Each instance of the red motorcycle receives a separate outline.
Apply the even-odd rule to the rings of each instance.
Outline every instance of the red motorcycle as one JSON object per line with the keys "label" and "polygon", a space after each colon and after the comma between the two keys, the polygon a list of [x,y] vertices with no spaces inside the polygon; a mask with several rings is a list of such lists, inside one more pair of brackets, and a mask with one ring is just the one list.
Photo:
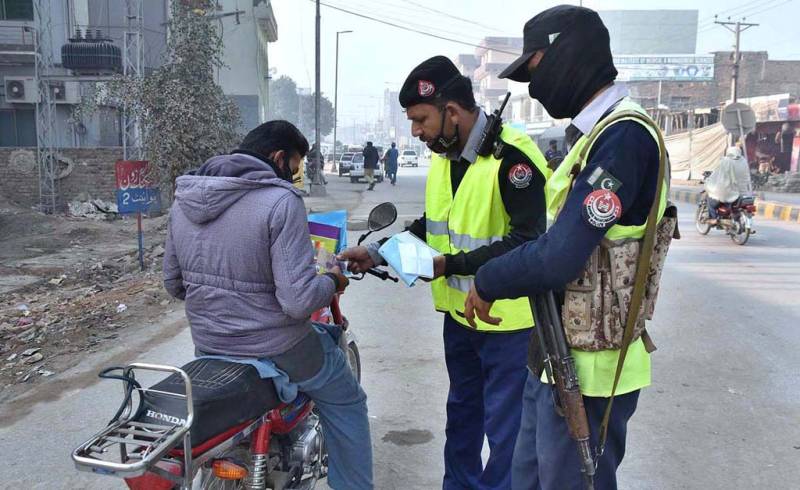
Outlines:
{"label": "red motorcycle", "polygon": [[[199,358],[181,367],[141,363],[109,368],[100,373],[100,378],[122,380],[124,396],[121,406],[107,427],[73,451],[72,459],[79,470],[123,478],[131,490],[210,489],[313,489],[319,480],[327,475],[328,461],[324,433],[310,397],[301,393],[290,403],[281,403],[274,384],[270,379],[262,379],[254,366],[215,358]],[[339,306],[338,297],[334,297],[330,306],[315,313],[312,320],[326,325],[345,352],[354,375],[360,382],[361,366],[357,343]],[[385,203],[372,210],[368,222],[369,232],[362,236],[359,243],[370,233],[386,228],[396,220],[398,210],[390,203]],[[168,372],[169,376],[149,388],[143,388],[135,376],[142,371]],[[371,274],[383,279],[393,279],[384,271],[372,270]]]}

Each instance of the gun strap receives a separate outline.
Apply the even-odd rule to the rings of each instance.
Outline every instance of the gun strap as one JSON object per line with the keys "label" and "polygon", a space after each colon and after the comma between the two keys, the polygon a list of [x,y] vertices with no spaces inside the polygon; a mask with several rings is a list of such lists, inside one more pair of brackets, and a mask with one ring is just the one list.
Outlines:
{"label": "gun strap", "polygon": [[606,120],[592,131],[590,137],[595,137],[610,124],[622,118],[634,118],[655,129],[657,135],[659,150],[659,165],[656,190],[655,196],[648,215],[643,241],[638,260],[634,285],[621,345],[612,389],[600,427],[599,440],[596,453],[598,459],[603,453],[607,439],[608,426],[615,394],[621,375],[624,363],[633,335],[639,312],[644,298],[650,266],[650,262],[655,242],[658,215],[667,163],[667,156],[664,140],[660,131],[649,118],[638,112],[632,111],[625,111],[616,114]]}

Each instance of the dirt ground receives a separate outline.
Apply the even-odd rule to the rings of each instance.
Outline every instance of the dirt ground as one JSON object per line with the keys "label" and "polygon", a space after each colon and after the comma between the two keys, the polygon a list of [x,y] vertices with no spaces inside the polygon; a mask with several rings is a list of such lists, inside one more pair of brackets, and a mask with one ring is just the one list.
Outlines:
{"label": "dirt ground", "polygon": [[28,391],[43,379],[75,365],[86,353],[98,350],[119,336],[122,330],[154,323],[170,305],[171,300],[162,288],[160,275],[166,216],[143,220],[145,235],[145,271],[141,271],[138,263],[136,218],[76,217],[50,216],[17,206],[0,196],[0,403]]}

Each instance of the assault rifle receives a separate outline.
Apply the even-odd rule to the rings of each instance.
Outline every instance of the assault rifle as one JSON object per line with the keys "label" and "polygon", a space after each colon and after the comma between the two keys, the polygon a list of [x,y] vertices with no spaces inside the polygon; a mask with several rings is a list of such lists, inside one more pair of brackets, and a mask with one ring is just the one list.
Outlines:
{"label": "assault rifle", "polygon": [[548,380],[553,387],[553,400],[556,411],[560,416],[565,417],[570,436],[576,442],[581,466],[580,470],[587,490],[594,490],[595,463],[590,446],[590,429],[580,389],[574,360],[567,342],[564,330],[553,293],[548,292],[529,298],[534,317],[535,327],[544,356],[544,369]]}
{"label": "assault rifle", "polygon": [[481,156],[488,156],[493,153],[495,144],[497,137],[502,129],[502,113],[510,97],[511,93],[508,91],[500,107],[487,117],[487,121],[480,138],[477,148],[476,153]]}

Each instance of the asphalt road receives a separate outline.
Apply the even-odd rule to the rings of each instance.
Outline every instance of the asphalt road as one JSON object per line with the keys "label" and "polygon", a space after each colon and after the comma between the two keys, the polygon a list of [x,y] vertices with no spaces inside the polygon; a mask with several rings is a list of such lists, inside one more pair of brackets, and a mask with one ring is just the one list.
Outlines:
{"label": "asphalt road", "polygon": [[[693,230],[691,206],[680,206],[683,238],[675,243],[669,257],[656,317],[649,329],[659,349],[653,356],[654,384],[643,391],[637,412],[630,423],[628,453],[619,471],[620,488],[645,489],[800,488],[800,382],[800,357],[796,352],[800,342],[800,224],[757,221],[758,233],[742,248],[718,232],[702,238]],[[343,299],[343,309],[360,341],[364,385],[368,394],[375,459],[376,488],[431,489],[441,486],[444,422],[447,381],[442,352],[441,317],[432,308],[427,285],[408,288],[370,278],[351,285]],[[94,375],[101,366],[139,360],[180,364],[191,358],[191,342],[180,311],[176,311],[150,331],[130,332],[105,352],[89,356],[77,368],[54,377],[45,388],[0,406],[0,489],[125,488],[123,482],[75,472],[68,457],[72,448],[104,425],[115,409],[121,393],[115,383],[95,381]],[[397,187],[379,184],[374,192],[365,192],[353,216],[365,216],[373,205],[386,200],[397,203],[401,218],[391,231],[400,230],[402,222],[422,213],[425,169],[401,168]],[[349,234],[353,244],[359,233]]]}

